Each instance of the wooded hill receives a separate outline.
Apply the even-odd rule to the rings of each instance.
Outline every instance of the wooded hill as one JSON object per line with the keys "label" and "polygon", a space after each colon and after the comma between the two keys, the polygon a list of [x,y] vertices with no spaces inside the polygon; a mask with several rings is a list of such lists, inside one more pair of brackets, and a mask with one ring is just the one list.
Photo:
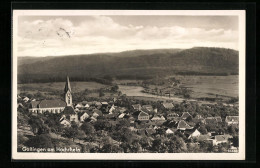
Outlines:
{"label": "wooded hill", "polygon": [[118,78],[132,79],[139,78],[143,79],[152,78],[156,76],[161,76],[177,74],[198,75],[219,75],[238,74],[238,64],[239,60],[238,51],[230,49],[220,48],[198,47],[188,49],[166,49],[144,50],[136,50],[117,53],[106,53],[83,55],[59,56],[39,58],[40,57],[18,57],[18,76],[19,82],[28,82],[29,78],[33,83],[33,80],[46,80],[51,78],[57,80],[61,77],[64,78],[68,73],[71,78],[82,80],[92,78],[102,78],[105,76],[110,76]]}

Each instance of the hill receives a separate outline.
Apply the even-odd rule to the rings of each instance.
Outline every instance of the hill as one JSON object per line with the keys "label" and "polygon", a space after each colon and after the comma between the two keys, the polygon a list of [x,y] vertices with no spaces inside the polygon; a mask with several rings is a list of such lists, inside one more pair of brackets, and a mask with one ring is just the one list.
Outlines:
{"label": "hill", "polygon": [[213,75],[238,74],[238,51],[230,49],[220,48],[196,47],[189,49],[167,49],[145,50],[137,50],[118,53],[106,53],[83,55],[66,56],[38,58],[33,59],[33,57],[27,58],[19,58],[18,63],[19,67],[19,81],[27,82],[25,78],[38,79],[55,78],[64,77],[67,73],[73,78],[81,79],[103,77],[107,75],[119,78],[151,78],[157,75],[158,76],[177,74],[195,74]]}

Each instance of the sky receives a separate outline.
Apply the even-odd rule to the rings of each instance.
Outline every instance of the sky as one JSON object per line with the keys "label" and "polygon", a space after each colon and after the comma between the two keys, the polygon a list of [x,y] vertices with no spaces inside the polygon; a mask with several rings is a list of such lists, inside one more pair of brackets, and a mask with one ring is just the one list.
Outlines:
{"label": "sky", "polygon": [[205,47],[223,47],[238,50],[238,16],[187,16],[161,15],[155,16],[143,15],[104,15],[91,15],[87,16],[19,16],[18,21],[17,52],[18,56],[35,56],[35,57],[85,54],[109,52],[119,52],[128,50],[143,49],[181,48],[189,48],[202,46]]}

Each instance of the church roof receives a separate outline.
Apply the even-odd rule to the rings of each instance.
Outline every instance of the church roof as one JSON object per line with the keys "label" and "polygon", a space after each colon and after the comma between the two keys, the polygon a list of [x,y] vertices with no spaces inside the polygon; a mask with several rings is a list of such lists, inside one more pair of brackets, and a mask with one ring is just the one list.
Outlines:
{"label": "church roof", "polygon": [[62,107],[66,107],[66,103],[63,101],[59,99],[55,99],[57,100],[42,100],[39,104],[39,108],[47,108]]}
{"label": "church roof", "polygon": [[70,83],[68,75],[67,78],[64,90],[65,94],[68,90],[69,91],[71,92],[71,88]]}

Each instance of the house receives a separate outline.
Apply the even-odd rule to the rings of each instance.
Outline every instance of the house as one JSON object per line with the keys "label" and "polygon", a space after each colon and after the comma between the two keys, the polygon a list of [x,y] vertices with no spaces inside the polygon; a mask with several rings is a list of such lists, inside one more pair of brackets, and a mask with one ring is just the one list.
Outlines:
{"label": "house", "polygon": [[225,120],[225,121],[228,125],[239,124],[239,116],[227,116]]}
{"label": "house", "polygon": [[174,108],[173,104],[171,103],[163,103],[162,106],[166,109],[170,109]]}
{"label": "house", "polygon": [[72,106],[66,106],[62,113],[63,113],[64,117],[65,115],[67,119],[68,117],[70,122],[74,121],[75,122],[79,122],[78,117],[78,115],[75,111]]}
{"label": "house", "polygon": [[149,114],[148,114],[145,112],[141,111],[141,113],[140,111],[137,117],[138,120],[142,121],[149,120]]}
{"label": "house", "polygon": [[193,129],[191,130],[187,130],[186,129],[185,134],[188,138],[188,139],[200,136],[201,134],[196,128],[195,130]]}
{"label": "house", "polygon": [[169,128],[168,128],[165,133],[168,134],[174,134],[173,130],[172,130]]}
{"label": "house", "polygon": [[82,105],[84,104],[79,103],[77,104],[76,104],[75,108],[79,108],[79,109],[85,106]]}
{"label": "house", "polygon": [[231,146],[228,150],[229,153],[238,153],[239,152],[239,148],[237,147]]}
{"label": "house", "polygon": [[107,107],[108,105],[108,103],[106,102],[101,102],[102,107]]}
{"label": "house", "polygon": [[116,107],[115,108],[114,104],[110,107],[109,112],[109,114],[111,114],[115,111]]}
{"label": "house", "polygon": [[185,122],[184,120],[180,120],[178,123],[177,128],[178,130],[182,130],[193,129],[193,127],[192,127]]}
{"label": "house", "polygon": [[91,123],[96,122],[98,120],[96,118],[92,116],[92,117],[89,118]]}
{"label": "house", "polygon": [[222,121],[221,117],[207,117],[205,120],[205,124],[212,124],[210,125],[214,124],[212,125],[218,125],[219,122],[223,122]]}
{"label": "house", "polygon": [[155,132],[156,134],[156,130],[155,130],[152,128],[148,128],[146,129],[145,130],[145,134],[148,136],[150,136],[154,134]]}
{"label": "house", "polygon": [[140,111],[141,109],[141,105],[139,104],[136,104],[132,105],[133,110],[136,111]]}
{"label": "house", "polygon": [[193,138],[195,139],[199,142],[209,141],[208,140],[212,137],[209,135],[200,135],[196,137]]}
{"label": "house", "polygon": [[151,120],[154,121],[164,121],[165,119],[162,115],[161,117],[156,115],[154,116],[153,116]]}
{"label": "house", "polygon": [[81,103],[83,108],[89,108],[90,107],[90,103],[86,101],[84,101]]}
{"label": "house", "polygon": [[166,120],[171,120],[177,117],[178,117],[180,116],[176,113],[170,113],[168,114],[167,114],[166,118],[168,119]]}
{"label": "house", "polygon": [[125,114],[126,113],[123,113],[119,115],[118,118],[124,118]]}
{"label": "house", "polygon": [[63,117],[60,119],[60,124],[64,125],[66,127],[70,127],[71,125],[70,121],[67,119]]}
{"label": "house", "polygon": [[212,140],[211,139],[213,146],[217,145],[221,143],[228,143],[229,139],[233,137],[232,136],[227,134],[225,135],[216,135]]}
{"label": "house", "polygon": [[102,107],[102,103],[100,102],[94,102],[94,104],[97,108],[101,108]]}
{"label": "house", "polygon": [[80,121],[82,122],[86,121],[84,120],[90,117],[85,111],[80,117]]}
{"label": "house", "polygon": [[43,113],[49,111],[47,112],[54,113],[59,113],[63,111],[66,106],[66,102],[63,101],[59,99],[55,99],[57,100],[48,100],[36,101],[32,101],[29,107],[29,112],[36,113]]}
{"label": "house", "polygon": [[150,105],[144,105],[141,107],[149,111],[150,112],[154,111],[153,110],[153,107]]}
{"label": "house", "polygon": [[205,119],[200,115],[196,115],[192,120],[192,122],[197,123],[205,123]]}
{"label": "house", "polygon": [[193,117],[188,113],[190,112],[183,112],[183,113],[181,117],[182,120],[185,120],[189,117]]}
{"label": "house", "polygon": [[28,97],[24,97],[23,100],[24,102],[28,102],[30,99]]}

